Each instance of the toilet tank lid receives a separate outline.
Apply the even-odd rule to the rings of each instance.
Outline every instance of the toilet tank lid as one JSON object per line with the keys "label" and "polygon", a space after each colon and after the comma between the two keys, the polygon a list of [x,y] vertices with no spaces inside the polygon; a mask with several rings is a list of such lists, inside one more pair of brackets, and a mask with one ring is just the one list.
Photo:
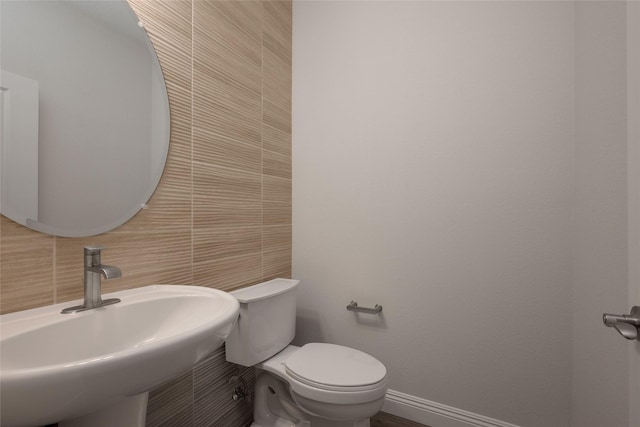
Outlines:
{"label": "toilet tank lid", "polygon": [[240,303],[247,303],[269,298],[292,290],[299,284],[299,280],[277,278],[272,280],[230,292]]}

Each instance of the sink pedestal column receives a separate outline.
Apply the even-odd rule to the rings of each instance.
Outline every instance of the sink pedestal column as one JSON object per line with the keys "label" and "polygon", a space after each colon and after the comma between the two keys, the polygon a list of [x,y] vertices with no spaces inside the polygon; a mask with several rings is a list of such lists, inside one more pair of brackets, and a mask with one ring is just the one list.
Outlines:
{"label": "sink pedestal column", "polygon": [[145,427],[147,405],[149,392],[146,392],[135,396],[124,398],[106,407],[99,410],[83,416],[69,420],[62,421],[58,423],[59,427],[112,427],[116,426],[139,427]]}

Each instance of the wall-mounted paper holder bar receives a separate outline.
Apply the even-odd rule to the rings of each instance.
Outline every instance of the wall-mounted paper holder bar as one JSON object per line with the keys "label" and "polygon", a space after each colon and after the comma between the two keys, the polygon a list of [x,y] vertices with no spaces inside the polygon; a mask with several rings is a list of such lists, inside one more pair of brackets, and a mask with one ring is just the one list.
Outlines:
{"label": "wall-mounted paper holder bar", "polygon": [[346,309],[350,311],[366,313],[373,314],[379,314],[382,310],[382,306],[377,304],[372,308],[366,307],[362,307],[358,306],[357,302],[353,301],[351,301],[349,305],[346,306]]}

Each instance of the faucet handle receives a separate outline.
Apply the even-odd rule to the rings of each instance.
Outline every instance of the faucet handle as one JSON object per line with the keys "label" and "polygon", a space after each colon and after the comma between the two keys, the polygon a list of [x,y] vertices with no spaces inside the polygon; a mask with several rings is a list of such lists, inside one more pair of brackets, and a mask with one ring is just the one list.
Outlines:
{"label": "faucet handle", "polygon": [[88,246],[84,246],[84,251],[85,255],[89,255],[98,254],[103,250],[107,248],[106,247],[98,245],[86,245]]}

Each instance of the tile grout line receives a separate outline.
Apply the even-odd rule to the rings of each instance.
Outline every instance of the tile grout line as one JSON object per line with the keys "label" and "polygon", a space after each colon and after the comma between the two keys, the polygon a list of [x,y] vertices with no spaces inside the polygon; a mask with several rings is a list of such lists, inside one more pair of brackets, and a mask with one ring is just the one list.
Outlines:
{"label": "tile grout line", "polygon": [[290,182],[289,203],[290,207],[290,220],[288,226],[289,237],[288,244],[289,254],[288,277],[293,279],[293,5],[293,0],[290,1],[291,9],[291,13],[289,17],[289,21],[291,25],[291,29],[289,35],[291,43],[289,52],[290,60],[288,66],[288,70],[290,79],[289,92],[289,122],[290,126],[289,141],[289,158],[290,172],[289,176]]}
{"label": "tile grout line", "polygon": [[[190,254],[191,258],[190,273],[192,285],[194,281],[194,196],[194,147],[193,136],[194,132],[193,128],[194,112],[194,82],[195,30],[195,0],[191,0],[191,76],[190,99],[191,103],[190,120],[190,146],[191,156],[190,163],[191,180],[190,184],[191,212],[191,240],[190,244],[191,248]],[[191,370],[191,420],[192,426],[195,422],[195,391],[196,371],[194,366]]]}
{"label": "tile grout line", "polygon": [[[194,281],[194,198],[194,145],[193,136],[194,132],[193,128],[194,114],[194,80],[195,32],[195,0],[191,0],[191,5],[191,76],[190,99],[191,103],[190,120],[190,174],[191,172],[190,191],[191,206],[190,213],[191,249],[190,253],[191,257],[190,264],[190,274],[192,285]],[[191,397],[195,398],[194,393]]]}
{"label": "tile grout line", "polygon": [[265,277],[265,259],[264,236],[264,48],[264,2],[262,2],[261,14],[261,125],[260,129],[261,137],[261,201],[261,269],[261,281],[263,281]]}

